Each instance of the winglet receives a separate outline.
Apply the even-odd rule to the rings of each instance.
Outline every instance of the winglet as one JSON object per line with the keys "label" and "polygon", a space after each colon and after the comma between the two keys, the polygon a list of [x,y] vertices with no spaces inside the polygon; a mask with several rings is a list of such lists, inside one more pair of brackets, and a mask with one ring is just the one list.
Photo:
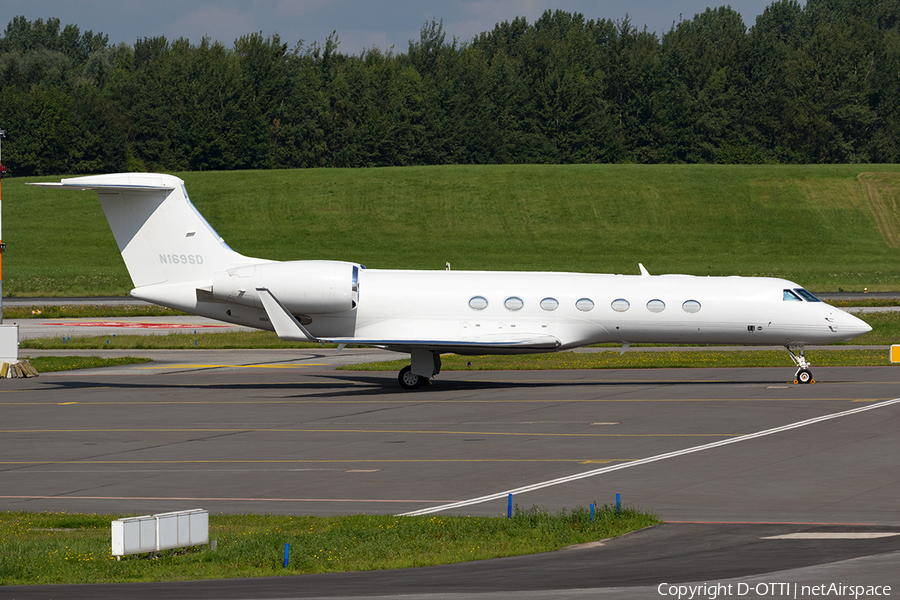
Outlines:
{"label": "winglet", "polygon": [[641,275],[645,277],[650,275],[646,268],[645,268],[643,264],[639,263],[639,267]]}
{"label": "winglet", "polygon": [[273,326],[278,337],[284,340],[291,341],[322,343],[322,340],[315,337],[297,320],[271,292],[268,288],[257,288],[257,292],[270,321]]}

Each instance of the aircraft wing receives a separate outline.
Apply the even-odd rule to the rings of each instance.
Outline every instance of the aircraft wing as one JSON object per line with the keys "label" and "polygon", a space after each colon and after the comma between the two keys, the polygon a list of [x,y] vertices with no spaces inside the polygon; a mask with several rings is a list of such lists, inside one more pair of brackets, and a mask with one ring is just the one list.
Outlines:
{"label": "aircraft wing", "polygon": [[413,348],[426,349],[438,352],[471,353],[490,353],[494,351],[553,351],[562,344],[556,336],[537,334],[495,334],[457,339],[444,340],[409,338],[367,338],[361,337],[341,338],[313,336],[286,308],[271,292],[268,288],[257,288],[261,302],[279,338],[286,340],[321,343],[330,343],[375,346],[404,351]]}

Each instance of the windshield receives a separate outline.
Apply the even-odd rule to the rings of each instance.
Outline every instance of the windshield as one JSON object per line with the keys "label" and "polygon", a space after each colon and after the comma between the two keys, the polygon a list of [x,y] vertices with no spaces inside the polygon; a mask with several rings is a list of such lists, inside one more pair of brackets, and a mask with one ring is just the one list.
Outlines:
{"label": "windshield", "polygon": [[804,299],[809,302],[822,302],[812,294],[806,290],[802,288],[795,288],[794,291],[798,294]]}

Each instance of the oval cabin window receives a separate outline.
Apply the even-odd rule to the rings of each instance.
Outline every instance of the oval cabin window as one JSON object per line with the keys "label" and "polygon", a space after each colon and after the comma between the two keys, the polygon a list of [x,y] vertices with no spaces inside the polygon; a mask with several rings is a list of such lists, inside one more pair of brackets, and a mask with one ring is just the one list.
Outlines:
{"label": "oval cabin window", "polygon": [[506,299],[504,305],[508,310],[513,311],[517,311],[523,308],[524,304],[523,299],[516,297],[511,297]]}
{"label": "oval cabin window", "polygon": [[487,299],[481,296],[475,296],[469,300],[469,305],[471,309],[477,310],[481,310],[485,309],[488,305]]}
{"label": "oval cabin window", "polygon": [[623,312],[627,311],[630,307],[629,301],[620,298],[613,301],[611,304],[612,309],[617,312]]}
{"label": "oval cabin window", "polygon": [[587,298],[580,298],[576,303],[576,308],[582,312],[586,312],[591,311],[594,307],[594,302]]}
{"label": "oval cabin window", "polygon": [[559,305],[559,303],[555,298],[549,297],[543,299],[540,303],[541,308],[546,311],[553,311],[557,309]]}
{"label": "oval cabin window", "polygon": [[655,313],[659,313],[665,310],[665,303],[661,300],[657,299],[653,299],[647,303],[647,309],[651,312]]}
{"label": "oval cabin window", "polygon": [[695,300],[689,300],[684,302],[682,306],[684,311],[693,314],[699,312],[701,308],[701,306],[699,302]]}

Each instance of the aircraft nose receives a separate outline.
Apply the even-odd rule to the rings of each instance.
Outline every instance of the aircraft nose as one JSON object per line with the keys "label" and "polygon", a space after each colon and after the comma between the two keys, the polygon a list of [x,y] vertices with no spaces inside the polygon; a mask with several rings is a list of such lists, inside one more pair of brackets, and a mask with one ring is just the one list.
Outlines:
{"label": "aircraft nose", "polygon": [[837,325],[836,331],[845,336],[848,339],[856,337],[872,331],[872,327],[867,323],[861,319],[851,314],[844,311],[837,311],[835,315],[835,321]]}

